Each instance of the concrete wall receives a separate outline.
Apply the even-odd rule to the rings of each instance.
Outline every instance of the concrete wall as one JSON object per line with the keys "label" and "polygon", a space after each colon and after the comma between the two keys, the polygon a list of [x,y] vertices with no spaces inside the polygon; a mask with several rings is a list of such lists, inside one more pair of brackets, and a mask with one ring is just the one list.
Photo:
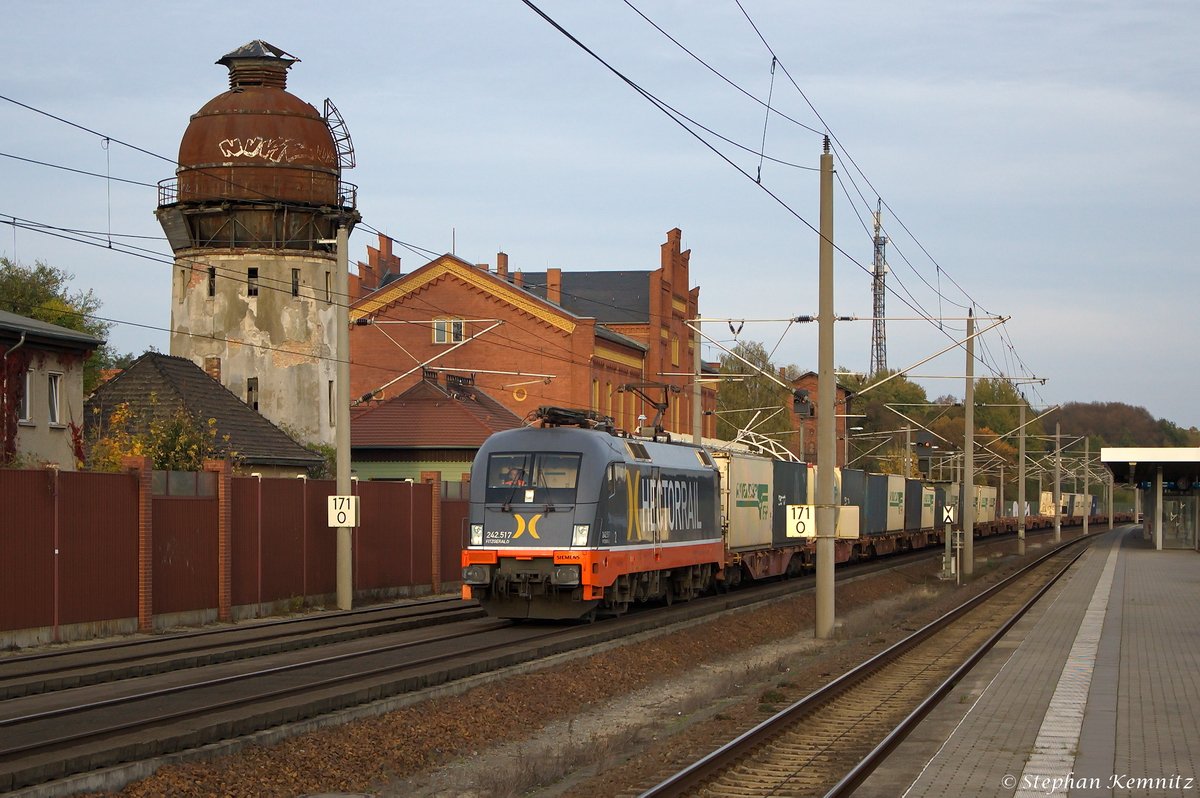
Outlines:
{"label": "concrete wall", "polygon": [[[259,379],[258,411],[271,421],[294,429],[305,441],[333,443],[334,431],[330,421],[329,386],[335,379],[336,365],[333,359],[336,342],[335,305],[326,299],[326,274],[332,282],[336,261],[320,253],[213,253],[201,250],[179,251],[172,286],[172,331],[170,349],[172,355],[188,358],[214,376],[210,358],[219,358],[220,382],[243,401],[247,398],[248,378]],[[247,273],[249,268],[258,268],[258,296],[248,296]],[[299,269],[299,296],[292,296],[292,269]],[[214,295],[210,297],[208,267],[215,267]]]}
{"label": "concrete wall", "polygon": [[[30,365],[28,388],[29,419],[18,422],[17,454],[31,463],[56,463],[62,470],[74,471],[76,467],[70,424],[75,424],[81,431],[83,426],[83,359],[78,357],[63,359],[53,353],[38,353],[34,355]],[[49,423],[49,379],[51,374],[61,374],[59,396],[59,424]]]}

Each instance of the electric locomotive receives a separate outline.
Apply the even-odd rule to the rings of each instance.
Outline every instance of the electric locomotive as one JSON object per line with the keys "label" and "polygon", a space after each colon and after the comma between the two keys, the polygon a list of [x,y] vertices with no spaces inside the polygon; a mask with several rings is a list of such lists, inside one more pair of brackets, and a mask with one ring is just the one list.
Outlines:
{"label": "electric locomotive", "polygon": [[621,613],[636,601],[687,599],[710,588],[725,559],[717,466],[705,449],[689,444],[626,437],[617,433],[608,421],[590,412],[544,407],[537,410],[541,425],[497,433],[489,438],[477,454],[471,471],[468,545],[462,551],[463,597],[477,599],[489,615],[511,618],[574,619]]}

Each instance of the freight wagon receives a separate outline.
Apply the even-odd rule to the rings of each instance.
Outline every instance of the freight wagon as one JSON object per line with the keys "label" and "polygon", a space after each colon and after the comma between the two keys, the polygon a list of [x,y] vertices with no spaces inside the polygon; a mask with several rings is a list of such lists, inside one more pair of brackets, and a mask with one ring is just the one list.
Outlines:
{"label": "freight wagon", "polygon": [[[585,411],[539,408],[540,426],[500,432],[487,439],[472,464],[468,539],[462,553],[463,598],[477,598],[488,613],[499,617],[582,618],[620,614],[637,602],[686,599],[716,586],[735,586],[743,580],[795,575],[813,567],[816,541],[789,519],[789,505],[816,505],[817,466],[777,460],[746,452],[716,451],[691,444],[632,437],[613,429],[607,420]],[[960,505],[961,486],[847,469],[833,469],[834,502],[838,507],[835,560],[840,563],[944,543],[943,507]],[[978,485],[969,490],[975,511],[975,532],[979,537],[1015,529],[1015,519],[997,518],[997,489]],[[1081,518],[1088,506],[1083,496],[1064,499],[1068,519]],[[1052,525],[1045,514],[1027,519],[1027,529]]]}

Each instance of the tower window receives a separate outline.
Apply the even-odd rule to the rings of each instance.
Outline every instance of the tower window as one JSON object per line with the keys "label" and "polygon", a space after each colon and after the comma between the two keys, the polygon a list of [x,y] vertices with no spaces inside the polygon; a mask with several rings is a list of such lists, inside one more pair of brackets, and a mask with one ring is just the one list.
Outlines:
{"label": "tower window", "polygon": [[215,296],[216,274],[216,266],[209,266],[207,270],[207,296],[211,298]]}
{"label": "tower window", "polygon": [[331,272],[326,271],[325,274],[325,302],[332,302],[332,291]]}
{"label": "tower window", "polygon": [[249,267],[247,271],[247,297],[257,297],[259,290],[259,269],[256,267]]}
{"label": "tower window", "polygon": [[259,380],[257,377],[247,378],[246,389],[246,403],[257,412],[259,408]]}
{"label": "tower window", "polygon": [[328,397],[329,419],[329,423],[331,427],[336,426],[336,416],[337,418],[336,407],[335,384],[333,380],[329,380],[328,383]]}
{"label": "tower window", "polygon": [[292,276],[291,291],[293,297],[298,297],[300,293],[300,269],[294,268],[291,271]]}
{"label": "tower window", "polygon": [[464,341],[464,321],[460,319],[435,319],[433,327],[433,341],[435,344],[458,343]]}

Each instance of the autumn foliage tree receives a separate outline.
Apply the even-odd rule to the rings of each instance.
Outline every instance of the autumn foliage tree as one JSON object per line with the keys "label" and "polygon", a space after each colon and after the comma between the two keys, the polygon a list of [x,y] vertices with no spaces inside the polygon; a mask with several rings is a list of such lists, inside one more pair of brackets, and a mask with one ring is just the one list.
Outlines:
{"label": "autumn foliage tree", "polygon": [[154,470],[201,471],[206,459],[222,458],[227,454],[217,434],[215,419],[199,420],[181,408],[162,413],[149,412],[146,416],[140,415],[126,403],[121,403],[113,411],[105,424],[99,425],[97,434],[90,443],[86,465],[91,470],[113,472],[120,471],[122,458],[128,456],[151,456]]}

